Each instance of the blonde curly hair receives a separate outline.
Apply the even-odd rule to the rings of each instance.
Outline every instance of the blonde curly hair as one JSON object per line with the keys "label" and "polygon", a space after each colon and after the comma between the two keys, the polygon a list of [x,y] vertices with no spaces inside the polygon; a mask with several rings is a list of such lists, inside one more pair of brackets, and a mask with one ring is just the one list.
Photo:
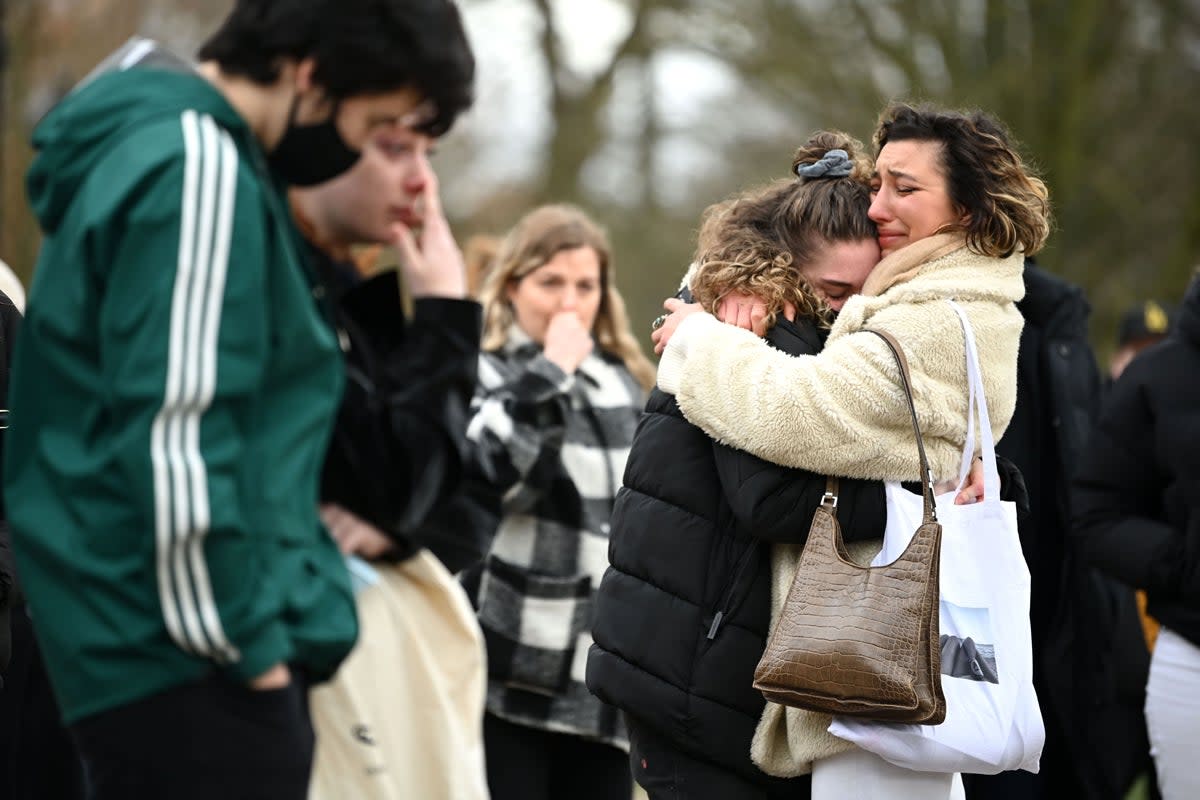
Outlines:
{"label": "blonde curly hair", "polygon": [[[858,139],[838,131],[819,131],[794,153],[792,168],[796,179],[778,181],[748,191],[709,207],[703,215],[689,286],[695,300],[713,314],[727,293],[750,294],[766,302],[767,324],[771,325],[788,302],[796,308],[797,314],[827,327],[833,313],[804,277],[804,268],[813,262],[829,244],[875,238],[877,230],[866,214],[870,205],[869,183],[873,167]],[[807,177],[805,167],[818,164],[835,150],[845,151],[844,170],[835,176]]]}

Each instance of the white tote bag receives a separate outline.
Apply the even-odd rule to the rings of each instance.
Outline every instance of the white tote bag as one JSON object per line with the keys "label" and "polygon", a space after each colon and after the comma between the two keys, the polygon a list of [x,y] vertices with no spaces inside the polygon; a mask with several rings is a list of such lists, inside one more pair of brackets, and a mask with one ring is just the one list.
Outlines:
{"label": "white tote bag", "polygon": [[421,798],[488,799],[482,733],[486,683],[486,655],[476,616],[462,587],[431,552],[424,550],[396,565],[370,565],[356,558],[347,559],[355,586],[360,628],[358,643],[332,680],[310,692],[311,715],[317,738],[309,800],[414,800]]}
{"label": "white tote bag", "polygon": [[[1032,680],[1032,650],[1030,624],[1030,575],[1021,550],[1014,503],[1001,501],[995,450],[972,328],[960,306],[951,302],[961,319],[965,338],[969,388],[968,429],[959,484],[965,481],[973,458],[976,409],[985,477],[984,501],[969,505],[954,505],[955,491],[937,497],[937,516],[943,527],[940,567],[940,623],[943,688],[947,705],[946,721],[936,726],[883,723],[836,717],[828,731],[899,766],[918,771],[990,773],[1019,769],[1037,773],[1045,732]],[[902,553],[923,517],[922,497],[891,483],[886,488],[888,516],[883,549],[871,564],[888,564]]]}

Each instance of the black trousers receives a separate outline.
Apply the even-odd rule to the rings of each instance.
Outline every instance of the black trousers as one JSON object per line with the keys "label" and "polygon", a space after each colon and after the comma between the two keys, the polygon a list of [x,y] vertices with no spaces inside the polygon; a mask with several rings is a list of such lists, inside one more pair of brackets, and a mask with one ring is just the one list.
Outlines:
{"label": "black trousers", "polygon": [[195,683],[179,686],[80,721],[71,728],[83,756],[92,800],[289,800],[306,800],[313,756],[314,737],[307,706],[307,689],[299,679],[283,689],[258,691],[216,676]]}
{"label": "black trousers", "polygon": [[0,691],[0,798],[7,800],[82,800],[86,795],[83,776],[83,767],[74,742],[63,724],[25,607],[13,608],[11,618],[12,658],[4,677],[5,685]]}
{"label": "black trousers", "polygon": [[635,779],[652,800],[804,800],[811,796],[811,776],[786,779],[776,778],[763,774],[759,780],[754,780],[718,764],[691,756],[636,719],[625,715],[631,739],[630,759]]}
{"label": "black trousers", "polygon": [[484,736],[489,790],[493,800],[628,800],[633,789],[626,753],[616,747],[569,734],[557,733],[513,723],[489,713],[484,717]]}

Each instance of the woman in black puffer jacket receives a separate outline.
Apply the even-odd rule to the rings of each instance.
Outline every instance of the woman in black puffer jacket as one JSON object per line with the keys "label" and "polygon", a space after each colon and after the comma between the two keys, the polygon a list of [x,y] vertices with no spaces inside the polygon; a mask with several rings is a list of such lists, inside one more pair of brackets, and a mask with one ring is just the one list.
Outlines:
{"label": "woman in black puffer jacket", "polygon": [[[770,621],[771,545],[780,543],[802,545],[826,486],[825,476],[777,466],[719,444],[685,420],[673,397],[655,389],[639,426],[613,514],[608,570],[599,589],[587,676],[589,690],[624,711],[630,731],[634,776],[652,796],[740,799],[808,796],[807,777],[777,778],[766,775],[751,761],[751,742],[766,703],[752,685],[754,669],[764,649]],[[821,350],[830,314],[858,289],[878,259],[875,229],[866,216],[870,201],[863,165],[851,161],[857,143],[840,133],[816,135],[796,156],[797,180],[779,182],[710,208],[702,228],[695,266],[685,282],[698,301],[711,308],[734,294],[763,297],[775,319],[766,339],[789,354],[812,354]],[[885,525],[885,504],[882,483],[841,480],[837,513],[846,541],[878,540]],[[790,304],[797,312],[792,322],[782,313]]]}

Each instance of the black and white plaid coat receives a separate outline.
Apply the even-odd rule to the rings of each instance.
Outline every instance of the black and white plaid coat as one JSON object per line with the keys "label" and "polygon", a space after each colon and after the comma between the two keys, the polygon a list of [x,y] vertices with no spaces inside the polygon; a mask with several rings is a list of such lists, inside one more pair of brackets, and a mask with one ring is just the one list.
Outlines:
{"label": "black and white plaid coat", "polygon": [[602,703],[585,689],[584,674],[591,637],[592,596],[607,567],[609,520],[645,395],[619,358],[594,352],[571,377],[543,356],[539,347],[515,327],[503,349],[482,354],[468,437],[478,469],[503,493],[503,516],[487,561],[462,577],[473,595],[488,645],[489,677],[487,708],[491,713],[520,724],[587,737],[627,749],[627,736],[618,711]]}

